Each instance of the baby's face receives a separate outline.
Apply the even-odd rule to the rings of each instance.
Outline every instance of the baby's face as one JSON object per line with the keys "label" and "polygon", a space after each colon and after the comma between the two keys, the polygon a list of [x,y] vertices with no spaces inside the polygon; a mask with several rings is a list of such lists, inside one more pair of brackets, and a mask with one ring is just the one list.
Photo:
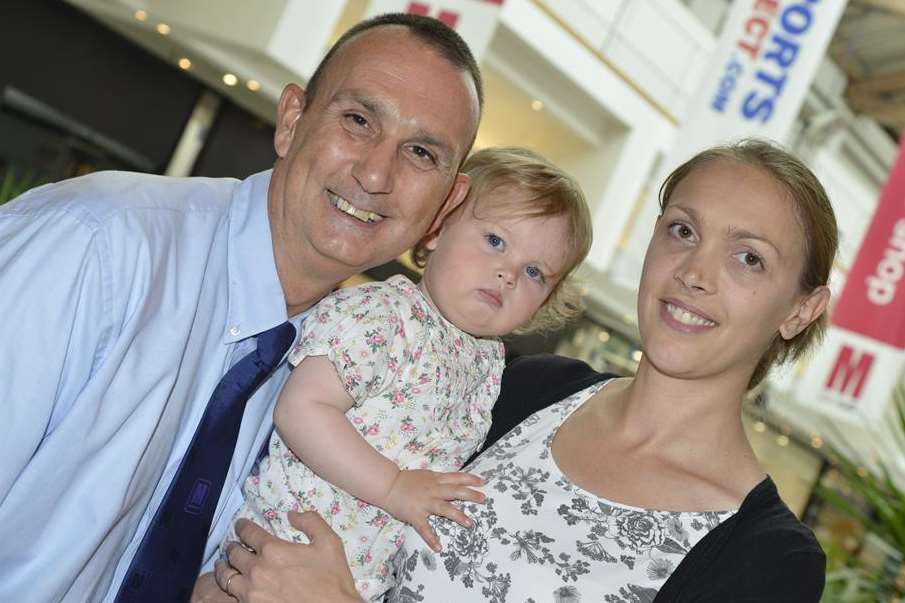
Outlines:
{"label": "baby's face", "polygon": [[506,334],[527,323],[546,300],[558,282],[563,269],[568,229],[566,216],[540,217],[519,216],[520,194],[516,188],[492,189],[474,206],[466,207],[447,220],[438,235],[426,245],[432,252],[422,280],[422,288],[444,316],[462,330],[476,336],[497,336]]}

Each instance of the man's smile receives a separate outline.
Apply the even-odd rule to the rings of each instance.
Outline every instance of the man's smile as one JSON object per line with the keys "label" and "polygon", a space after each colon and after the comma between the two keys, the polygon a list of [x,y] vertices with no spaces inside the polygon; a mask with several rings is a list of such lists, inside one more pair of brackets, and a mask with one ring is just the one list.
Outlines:
{"label": "man's smile", "polygon": [[330,202],[334,207],[347,214],[363,222],[370,223],[378,222],[383,220],[384,216],[367,210],[356,207],[345,199],[328,190],[327,195]]}

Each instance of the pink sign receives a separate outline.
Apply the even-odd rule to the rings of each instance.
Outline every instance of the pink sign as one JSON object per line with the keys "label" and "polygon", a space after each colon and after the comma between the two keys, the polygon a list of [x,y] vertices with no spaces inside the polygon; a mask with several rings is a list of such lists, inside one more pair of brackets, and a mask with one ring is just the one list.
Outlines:
{"label": "pink sign", "polygon": [[885,343],[900,349],[905,348],[905,258],[905,136],[903,136],[898,157],[882,192],[872,221],[867,231],[856,259],[847,277],[844,289],[832,317],[833,325]]}

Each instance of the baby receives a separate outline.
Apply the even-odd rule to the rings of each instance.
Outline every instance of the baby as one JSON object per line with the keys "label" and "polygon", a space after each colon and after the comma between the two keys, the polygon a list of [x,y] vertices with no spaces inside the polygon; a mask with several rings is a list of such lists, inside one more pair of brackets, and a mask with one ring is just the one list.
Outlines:
{"label": "baby", "polygon": [[589,212],[578,184],[542,157],[521,148],[496,148],[475,152],[462,167],[472,183],[465,201],[414,249],[415,261],[426,268],[419,286],[402,276],[336,291],[317,304],[303,324],[300,340],[288,357],[295,367],[277,403],[268,456],[244,486],[246,502],[235,518],[247,517],[281,538],[307,543],[306,537],[287,522],[286,511],[317,510],[341,537],[360,595],[376,601],[392,584],[389,560],[402,543],[403,522],[411,524],[433,549],[440,544],[427,519],[436,514],[468,526],[471,520],[449,501],[457,500],[483,501],[483,495],[470,487],[482,484],[478,476],[456,472],[481,445],[488,431],[504,364],[504,348],[498,337],[512,332],[554,327],[578,312],[573,287],[568,276],[587,254],[592,238]]}

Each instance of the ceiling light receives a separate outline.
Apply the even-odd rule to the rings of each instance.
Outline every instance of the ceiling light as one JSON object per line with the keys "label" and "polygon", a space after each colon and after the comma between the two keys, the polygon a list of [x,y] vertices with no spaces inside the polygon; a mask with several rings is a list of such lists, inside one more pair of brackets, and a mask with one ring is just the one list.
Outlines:
{"label": "ceiling light", "polygon": [[231,73],[225,73],[222,78],[223,83],[229,86],[235,86],[238,82],[238,77]]}
{"label": "ceiling light", "polygon": [[163,35],[167,35],[169,34],[171,30],[170,26],[165,23],[160,23],[156,26],[156,30],[159,34]]}
{"label": "ceiling light", "polygon": [[544,107],[544,103],[540,100],[535,99],[531,103],[531,108],[535,111],[539,111],[543,110]]}
{"label": "ceiling light", "polygon": [[249,80],[248,80],[246,84],[247,88],[251,91],[256,91],[260,90],[261,86],[259,82],[257,80],[251,79]]}
{"label": "ceiling light", "polygon": [[784,434],[782,434],[777,437],[776,443],[781,447],[784,447],[788,445],[790,440],[788,436]]}
{"label": "ceiling light", "polygon": [[766,424],[762,421],[756,421],[753,426],[754,431],[759,432],[757,433],[762,433],[766,431]]}
{"label": "ceiling light", "polygon": [[183,58],[180,58],[177,64],[181,69],[186,70],[190,69],[192,67],[192,63],[191,60],[186,57],[181,57]]}
{"label": "ceiling light", "polygon": [[598,339],[600,343],[606,343],[610,338],[610,334],[606,331],[601,331],[598,335]]}
{"label": "ceiling light", "polygon": [[142,21],[146,21],[148,17],[148,13],[146,11],[139,9],[134,12],[134,18],[137,20]]}

